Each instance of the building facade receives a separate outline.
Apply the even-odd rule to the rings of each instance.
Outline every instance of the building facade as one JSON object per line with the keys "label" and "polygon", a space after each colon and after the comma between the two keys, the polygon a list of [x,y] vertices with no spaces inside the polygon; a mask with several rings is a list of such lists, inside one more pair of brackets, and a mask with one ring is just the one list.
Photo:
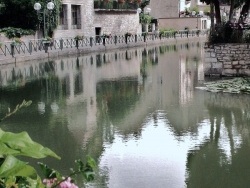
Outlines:
{"label": "building facade", "polygon": [[106,34],[108,35],[121,34],[128,32],[135,34],[141,32],[141,25],[139,22],[139,14],[135,5],[136,4],[131,4],[130,8],[128,3],[124,4],[116,2],[118,1],[100,0],[62,0],[62,6],[60,16],[59,27],[55,30],[54,35],[55,38],[62,38],[73,37],[78,35],[87,37]]}
{"label": "building facade", "polygon": [[160,18],[168,18],[179,17],[179,0],[150,0],[150,4],[149,7],[151,8],[151,12],[150,15],[157,19]]}

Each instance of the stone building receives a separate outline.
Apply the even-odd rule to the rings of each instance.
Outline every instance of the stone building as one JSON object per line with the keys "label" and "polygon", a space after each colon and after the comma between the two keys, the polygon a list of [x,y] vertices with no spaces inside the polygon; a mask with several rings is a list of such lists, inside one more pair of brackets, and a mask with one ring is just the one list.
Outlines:
{"label": "stone building", "polygon": [[149,5],[151,9],[151,13],[150,13],[153,17],[157,19],[160,18],[168,18],[179,17],[179,0],[150,0],[150,5]]}
{"label": "stone building", "polygon": [[59,25],[54,34],[54,38],[62,38],[73,37],[77,35],[84,36],[88,37],[93,36],[105,34],[110,35],[119,34],[123,34],[127,32],[133,33],[137,33],[141,32],[141,25],[139,22],[139,15],[137,12],[137,8],[135,4],[131,4],[131,5],[127,3],[123,4],[121,3],[120,5],[118,1],[100,0],[62,0],[62,5],[60,17]]}
{"label": "stone building", "polygon": [[204,10],[204,8],[208,6],[200,2],[200,0],[150,0],[150,5],[148,6],[152,9],[150,14],[156,19],[157,19],[159,29],[167,29],[184,30],[185,28],[194,29],[208,29],[210,26],[210,18],[198,15],[183,17],[180,16],[181,11],[184,11],[185,9],[189,9],[193,8],[197,6],[199,10]]}

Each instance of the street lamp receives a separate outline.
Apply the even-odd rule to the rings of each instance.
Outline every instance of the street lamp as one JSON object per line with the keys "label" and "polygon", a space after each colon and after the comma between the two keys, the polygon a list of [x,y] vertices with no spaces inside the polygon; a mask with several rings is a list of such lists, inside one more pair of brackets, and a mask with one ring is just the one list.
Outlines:
{"label": "street lamp", "polygon": [[145,13],[148,14],[151,12],[151,8],[146,7],[148,8],[145,9]]}
{"label": "street lamp", "polygon": [[138,7],[137,12],[139,15],[142,11],[142,9],[140,8],[139,9]]}
{"label": "street lamp", "polygon": [[[46,8],[43,8],[43,13],[42,11],[43,16],[44,28],[43,27],[44,31],[44,37],[47,37],[46,24],[46,12],[47,14]],[[37,12],[38,14],[39,12],[40,11],[42,7],[40,3],[38,3],[38,2],[34,4],[34,8]],[[47,10],[51,11],[53,10],[55,5],[54,4],[53,2],[48,2],[47,5]]]}

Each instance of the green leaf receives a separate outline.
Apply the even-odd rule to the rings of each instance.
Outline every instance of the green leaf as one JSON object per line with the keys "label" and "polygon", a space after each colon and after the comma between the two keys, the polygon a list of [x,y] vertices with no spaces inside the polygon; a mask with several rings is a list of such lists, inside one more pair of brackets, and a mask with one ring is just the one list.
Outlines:
{"label": "green leaf", "polygon": [[0,155],[15,155],[13,156],[21,155],[34,158],[44,158],[48,156],[54,157],[58,159],[60,159],[61,158],[57,155],[51,150],[45,147],[44,147],[40,144],[33,141],[29,136],[27,132],[16,133],[4,132],[4,131],[0,129],[0,151],[1,151]]}
{"label": "green leaf", "polygon": [[92,170],[96,168],[97,166],[95,161],[92,157],[88,156],[87,157],[87,164]]}
{"label": "green leaf", "polygon": [[29,178],[35,179],[37,178],[37,174],[35,169],[32,166],[28,165],[24,162],[19,160],[13,156],[12,155],[8,155],[5,160],[1,166],[0,167],[0,178],[2,178],[14,176],[31,177]]}
{"label": "green leaf", "polygon": [[62,175],[57,171],[48,167],[46,164],[39,162],[38,163],[38,164],[41,168],[44,176],[45,176],[46,179],[49,179],[58,178],[56,179],[60,181],[62,179]]}

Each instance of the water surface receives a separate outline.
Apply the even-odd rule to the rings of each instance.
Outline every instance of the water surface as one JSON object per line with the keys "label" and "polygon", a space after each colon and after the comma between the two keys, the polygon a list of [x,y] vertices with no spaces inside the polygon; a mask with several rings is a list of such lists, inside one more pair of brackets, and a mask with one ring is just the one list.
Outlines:
{"label": "water surface", "polygon": [[[79,158],[85,160],[87,155],[91,156],[98,162],[98,170],[95,181],[88,183],[86,187],[107,188],[164,188],[180,188],[187,187],[192,188],[231,187],[244,188],[250,186],[249,131],[250,114],[249,109],[249,96],[223,93],[211,93],[195,89],[208,79],[203,76],[204,59],[203,43],[189,41],[172,44],[105,53],[99,53],[76,57],[65,57],[60,59],[27,63],[14,65],[2,66],[0,72],[0,114],[2,118],[9,109],[12,109],[23,100],[32,100],[32,104],[29,108],[23,109],[8,119],[1,123],[1,128],[6,131],[18,132],[27,131],[34,140],[53,150],[62,157],[62,160],[47,158],[42,161],[65,174],[69,173],[69,169],[74,165],[74,160]],[[36,165],[36,159],[29,162]],[[83,187],[82,183],[78,182],[79,186]]]}

